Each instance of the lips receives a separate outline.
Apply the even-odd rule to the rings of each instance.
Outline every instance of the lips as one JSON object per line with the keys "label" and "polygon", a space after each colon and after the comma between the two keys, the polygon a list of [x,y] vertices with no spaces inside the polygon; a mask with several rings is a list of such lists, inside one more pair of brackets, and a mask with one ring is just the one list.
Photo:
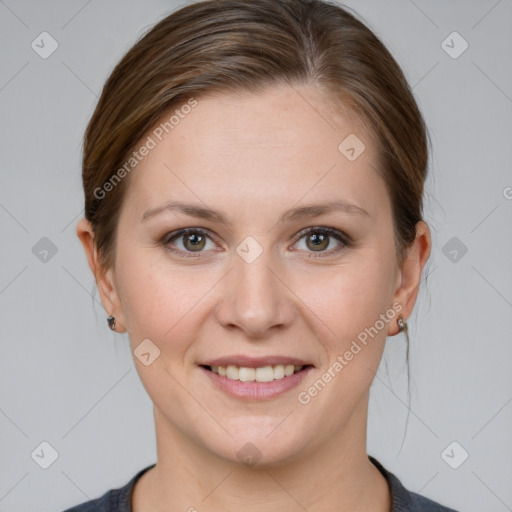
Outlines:
{"label": "lips", "polygon": [[[298,386],[310,373],[313,369],[313,365],[297,365],[281,365],[257,367],[227,365],[226,367],[218,366],[198,365],[199,370],[219,389],[229,395],[238,399],[253,401],[273,399]],[[245,357],[243,364],[265,364],[264,361],[269,360],[275,361],[276,358],[268,359],[260,358],[250,361]],[[230,358],[229,360],[243,361],[242,359]],[[297,359],[284,358],[288,361]],[[217,359],[222,362],[228,359]]]}
{"label": "lips", "polygon": [[314,365],[305,360],[294,357],[277,355],[261,357],[254,357],[243,355],[232,355],[209,360],[198,364],[198,366],[214,385],[224,392],[238,399],[251,400],[265,400],[274,398],[295,387],[314,369]]}

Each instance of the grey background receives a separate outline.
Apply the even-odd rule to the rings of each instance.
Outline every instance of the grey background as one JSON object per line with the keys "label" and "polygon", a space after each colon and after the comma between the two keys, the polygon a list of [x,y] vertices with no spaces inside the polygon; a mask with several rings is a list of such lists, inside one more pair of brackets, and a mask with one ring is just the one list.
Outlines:
{"label": "grey background", "polygon": [[[125,484],[136,472],[156,460],[151,403],[135,371],[126,336],[110,333],[82,248],[73,231],[84,207],[80,179],[80,145],[83,132],[108,73],[144,30],[183,3],[159,0],[131,1],[26,1],[0,0],[0,147],[1,151],[0,194],[0,340],[0,512],[57,511],[103,494],[106,490]],[[411,356],[411,399],[408,425],[403,335],[389,338],[385,358],[373,385],[369,419],[369,450],[409,488],[462,511],[504,512],[512,509],[512,371],[512,244],[511,240],[512,188],[512,1],[355,0],[344,3],[357,11],[391,50],[409,79],[431,132],[434,150],[427,188],[426,219],[432,229],[433,250],[414,314],[410,320]],[[49,32],[60,46],[51,56],[43,60],[30,46],[43,30]],[[459,58],[450,57],[441,43],[455,30],[470,44]],[[459,443],[449,457],[451,464],[460,462],[463,448],[470,457],[455,470],[440,455],[452,441]],[[46,470],[36,463],[49,456],[39,445],[46,440],[59,456]],[[460,41],[447,39],[453,51],[461,49]]]}

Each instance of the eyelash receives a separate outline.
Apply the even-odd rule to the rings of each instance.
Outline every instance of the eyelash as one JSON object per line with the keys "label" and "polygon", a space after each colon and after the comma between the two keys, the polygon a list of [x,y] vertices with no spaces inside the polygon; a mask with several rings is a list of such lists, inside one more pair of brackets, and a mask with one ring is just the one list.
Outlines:
{"label": "eyelash", "polygon": [[[352,240],[345,234],[333,228],[316,226],[307,228],[298,233],[296,241],[294,245],[305,236],[312,233],[316,233],[325,234],[336,239],[342,244],[342,247],[337,249],[326,251],[321,251],[317,254],[311,253],[310,258],[324,257],[336,254],[349,247],[352,245]],[[162,245],[171,252],[183,258],[195,258],[200,257],[201,252],[197,252],[197,256],[191,251],[185,251],[173,249],[168,245],[171,241],[189,234],[200,234],[212,239],[211,234],[207,231],[201,228],[185,228],[176,232],[172,232],[165,235],[161,240]]]}

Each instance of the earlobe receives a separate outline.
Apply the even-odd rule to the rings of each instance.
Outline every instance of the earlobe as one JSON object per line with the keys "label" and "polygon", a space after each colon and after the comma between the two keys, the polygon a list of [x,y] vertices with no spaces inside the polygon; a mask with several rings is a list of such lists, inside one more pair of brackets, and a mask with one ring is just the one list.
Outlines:
{"label": "earlobe", "polygon": [[108,270],[100,272],[96,280],[99,292],[107,314],[107,323],[111,330],[118,332],[122,332],[126,331],[124,318],[121,305],[114,278],[113,269],[109,268]]}

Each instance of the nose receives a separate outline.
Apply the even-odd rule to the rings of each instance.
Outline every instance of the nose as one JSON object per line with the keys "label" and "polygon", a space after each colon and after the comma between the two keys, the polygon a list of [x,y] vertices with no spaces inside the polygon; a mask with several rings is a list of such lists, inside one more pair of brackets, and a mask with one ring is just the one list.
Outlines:
{"label": "nose", "polygon": [[216,311],[218,322],[226,328],[231,329],[238,329],[250,338],[263,338],[268,335],[271,330],[282,329],[291,323],[295,314],[292,298],[293,294],[286,285],[286,279],[281,265],[273,264],[270,252],[266,248],[255,261],[249,263],[235,253],[233,260],[233,266],[223,281],[222,297]]}

